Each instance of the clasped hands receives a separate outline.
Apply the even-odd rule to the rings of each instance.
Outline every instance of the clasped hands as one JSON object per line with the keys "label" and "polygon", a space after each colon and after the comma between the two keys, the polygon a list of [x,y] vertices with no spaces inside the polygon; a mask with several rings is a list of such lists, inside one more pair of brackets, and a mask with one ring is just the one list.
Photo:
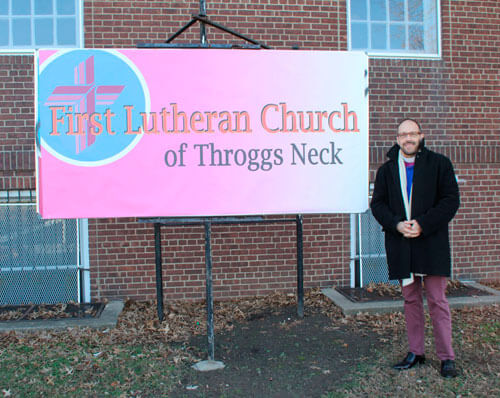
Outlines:
{"label": "clasped hands", "polygon": [[397,224],[397,229],[404,237],[409,238],[415,238],[421,235],[422,229],[416,220],[410,220],[408,221],[402,221]]}

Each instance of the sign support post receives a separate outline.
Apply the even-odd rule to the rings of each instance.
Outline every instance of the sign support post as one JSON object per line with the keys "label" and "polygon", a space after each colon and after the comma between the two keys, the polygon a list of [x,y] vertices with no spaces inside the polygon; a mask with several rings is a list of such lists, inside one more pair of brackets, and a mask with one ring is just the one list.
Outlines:
{"label": "sign support post", "polygon": [[164,320],[163,297],[162,260],[161,249],[161,225],[187,225],[200,224],[204,226],[205,244],[206,299],[207,321],[208,360],[197,363],[194,367],[199,370],[210,370],[223,368],[224,364],[219,361],[215,361],[213,291],[211,233],[211,228],[213,224],[233,224],[256,223],[296,222],[297,284],[297,316],[303,319],[304,313],[303,260],[303,216],[299,214],[294,218],[264,218],[260,216],[236,217],[192,218],[157,218],[139,219],[138,221],[144,223],[153,223],[155,232],[155,253],[156,275],[157,302],[158,318],[161,323]]}
{"label": "sign support post", "polygon": [[209,350],[208,355],[210,361],[214,361],[214,336],[213,313],[213,302],[212,275],[211,236],[211,224],[208,220],[204,222],[205,232],[205,256],[206,278],[206,297],[207,319],[207,328],[208,346]]}
{"label": "sign support post", "polygon": [[163,293],[162,266],[161,243],[161,223],[154,223],[155,245],[155,259],[156,279],[157,301],[157,310],[159,321],[162,322],[164,318],[163,301]]}
{"label": "sign support post", "polygon": [[302,215],[296,215],[297,244],[297,313],[299,318],[303,318],[304,314],[304,303],[303,280],[303,220]]}

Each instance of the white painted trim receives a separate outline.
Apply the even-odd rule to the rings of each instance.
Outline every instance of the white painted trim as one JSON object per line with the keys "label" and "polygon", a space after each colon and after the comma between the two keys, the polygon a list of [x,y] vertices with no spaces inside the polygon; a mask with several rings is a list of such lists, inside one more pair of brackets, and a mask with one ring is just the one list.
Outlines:
{"label": "white painted trim", "polygon": [[84,33],[85,29],[84,24],[84,0],[78,0],[78,4],[80,4],[76,6],[79,8],[79,16],[80,26],[79,35],[80,35],[79,39],[79,44],[80,44],[78,48],[85,48],[84,37]]}
{"label": "white painted trim", "polygon": [[436,20],[437,27],[436,25],[437,33],[437,39],[436,37],[437,43],[437,50],[438,54],[437,55],[441,60],[442,56],[442,33],[441,12],[441,2],[440,0],[436,0],[436,8],[437,22]]}
{"label": "white painted trim", "polygon": [[39,140],[39,129],[37,128],[39,124],[38,99],[38,91],[39,57],[38,52],[34,52],[34,117],[34,132],[35,140],[34,138],[35,158],[35,181],[36,203],[36,212],[40,215],[40,198],[39,194],[40,190],[39,183],[39,159],[41,155],[36,141]]}
{"label": "white painted trim", "polygon": [[357,237],[356,220],[357,214],[350,214],[350,253],[351,251],[350,260],[350,287],[353,288],[355,287],[355,271],[356,251],[356,247],[358,238]]}
{"label": "white painted trim", "polygon": [[362,255],[363,251],[362,242],[362,225],[361,214],[358,214],[358,238],[359,252],[360,276],[359,274],[360,287],[364,287],[363,280],[363,258],[364,256]]}
{"label": "white painted trim", "polygon": [[0,55],[9,55],[13,56],[20,55],[29,55],[34,56],[35,54],[36,49],[29,48],[23,49],[16,49],[0,48]]}
{"label": "white painted trim", "polygon": [[91,302],[90,275],[89,247],[88,230],[88,219],[79,219],[78,222],[79,228],[80,262],[80,269],[82,270],[83,276],[82,280],[80,282],[83,288],[83,294],[79,301],[87,303]]}

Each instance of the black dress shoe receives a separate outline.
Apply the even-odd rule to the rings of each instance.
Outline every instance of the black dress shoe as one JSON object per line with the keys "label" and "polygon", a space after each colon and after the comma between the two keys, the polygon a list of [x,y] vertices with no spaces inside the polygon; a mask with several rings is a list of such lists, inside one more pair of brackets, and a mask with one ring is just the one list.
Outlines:
{"label": "black dress shoe", "polygon": [[407,356],[400,362],[394,365],[393,368],[399,370],[406,370],[411,368],[417,364],[421,364],[425,363],[425,356],[423,355],[417,355],[411,352],[408,352]]}
{"label": "black dress shoe", "polygon": [[452,360],[448,359],[448,360],[441,361],[441,375],[445,378],[453,378],[457,376],[457,371],[455,366],[455,362]]}

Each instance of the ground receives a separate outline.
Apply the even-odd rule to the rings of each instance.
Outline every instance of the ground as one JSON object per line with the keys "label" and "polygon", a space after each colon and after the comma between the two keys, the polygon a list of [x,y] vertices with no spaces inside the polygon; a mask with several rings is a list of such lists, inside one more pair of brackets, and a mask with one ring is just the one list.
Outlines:
{"label": "ground", "polygon": [[[380,336],[352,330],[347,325],[332,325],[327,316],[317,311],[307,311],[303,319],[297,318],[295,306],[290,306],[266,311],[252,318],[250,322],[236,325],[232,330],[215,336],[215,359],[221,361],[226,365],[225,369],[211,372],[200,372],[188,367],[180,385],[173,391],[172,396],[216,396],[249,397],[249,391],[255,397],[319,397],[334,385],[347,379],[352,369],[356,367],[358,362],[371,355],[371,351],[380,343]],[[190,346],[194,347],[198,356],[206,357],[207,338],[203,336],[190,340]],[[198,391],[187,390],[188,385]]]}
{"label": "ground", "polygon": [[165,321],[158,323],[155,303],[128,301],[115,329],[99,330],[73,328],[62,331],[49,331],[34,333],[13,332],[0,334],[0,395],[17,397],[34,396],[67,397],[97,396],[134,397],[385,397],[465,397],[500,396],[500,309],[499,305],[453,310],[453,334],[460,377],[448,381],[439,376],[439,362],[434,353],[430,328],[426,340],[428,360],[424,366],[405,372],[394,371],[390,366],[406,354],[404,319],[401,313],[378,315],[359,314],[348,318],[316,289],[306,293],[304,318],[297,318],[294,294],[275,294],[267,297],[215,302],[215,359],[225,363],[225,369],[203,373],[190,367],[198,361],[207,359],[206,315],[203,303],[165,303]]}

